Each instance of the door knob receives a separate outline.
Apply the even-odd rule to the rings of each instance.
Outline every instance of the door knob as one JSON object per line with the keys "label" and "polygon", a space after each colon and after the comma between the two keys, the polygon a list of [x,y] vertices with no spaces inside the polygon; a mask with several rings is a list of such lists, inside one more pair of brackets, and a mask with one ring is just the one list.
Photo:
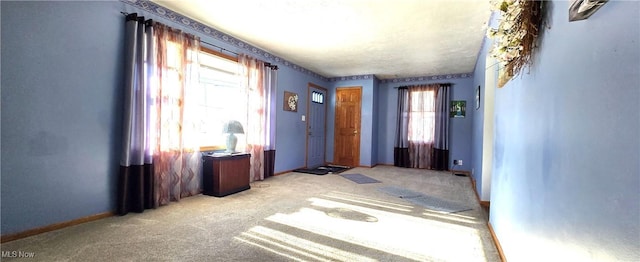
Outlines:
{"label": "door knob", "polygon": [[354,130],[353,133],[356,134],[359,132],[356,130]]}

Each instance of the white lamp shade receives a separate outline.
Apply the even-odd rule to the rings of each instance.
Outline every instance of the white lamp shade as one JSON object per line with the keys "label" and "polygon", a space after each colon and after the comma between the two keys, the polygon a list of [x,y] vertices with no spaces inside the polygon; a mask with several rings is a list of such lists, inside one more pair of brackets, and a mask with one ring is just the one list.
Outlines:
{"label": "white lamp shade", "polygon": [[231,120],[226,123],[225,124],[223,128],[223,133],[240,134],[244,134],[244,131],[242,125],[239,121],[233,120]]}

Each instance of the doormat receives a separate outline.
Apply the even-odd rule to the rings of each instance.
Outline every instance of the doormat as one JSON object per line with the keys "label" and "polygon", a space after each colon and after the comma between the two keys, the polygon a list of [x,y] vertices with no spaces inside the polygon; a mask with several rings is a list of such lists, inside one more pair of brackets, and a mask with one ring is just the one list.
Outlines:
{"label": "doormat", "polygon": [[381,183],[381,181],[379,181],[370,177],[360,174],[342,174],[341,176],[358,184],[378,183]]}
{"label": "doormat", "polygon": [[388,186],[390,187],[381,187],[377,189],[392,196],[401,198],[409,202],[432,210],[437,211],[448,213],[455,213],[469,210],[473,209],[462,204],[438,198],[433,196],[429,196],[421,193],[398,187]]}
{"label": "doormat", "polygon": [[336,174],[341,173],[347,170],[351,169],[351,167],[340,166],[330,165],[323,165],[325,166],[320,166],[315,168],[307,169],[305,168],[293,170],[293,172],[305,173],[317,175]]}

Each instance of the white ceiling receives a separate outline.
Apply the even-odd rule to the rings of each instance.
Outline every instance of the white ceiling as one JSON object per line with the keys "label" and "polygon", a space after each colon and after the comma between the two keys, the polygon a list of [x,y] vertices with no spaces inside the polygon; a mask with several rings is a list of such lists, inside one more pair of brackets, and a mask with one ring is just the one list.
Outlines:
{"label": "white ceiling", "polygon": [[489,0],[305,0],[192,0],[184,1],[151,0],[158,4],[236,38],[326,77],[365,75],[373,74],[382,79],[469,73],[473,70],[490,15]]}

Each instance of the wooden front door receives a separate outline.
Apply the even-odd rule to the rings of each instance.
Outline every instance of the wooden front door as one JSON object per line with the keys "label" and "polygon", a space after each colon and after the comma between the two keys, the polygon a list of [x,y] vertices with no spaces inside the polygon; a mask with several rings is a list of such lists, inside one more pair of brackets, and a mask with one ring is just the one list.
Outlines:
{"label": "wooden front door", "polygon": [[335,118],[334,141],[334,164],[352,167],[359,166],[360,148],[361,106],[362,87],[345,87],[343,88],[337,88],[336,93]]}

